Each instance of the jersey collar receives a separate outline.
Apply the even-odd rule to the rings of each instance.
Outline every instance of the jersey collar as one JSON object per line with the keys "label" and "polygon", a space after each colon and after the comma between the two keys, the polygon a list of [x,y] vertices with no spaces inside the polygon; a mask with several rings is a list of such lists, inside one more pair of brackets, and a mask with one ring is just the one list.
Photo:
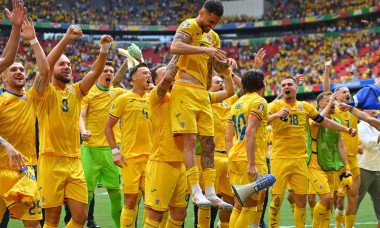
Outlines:
{"label": "jersey collar", "polygon": [[99,90],[104,91],[108,91],[111,89],[109,88],[103,87],[99,85],[97,83],[95,84]]}
{"label": "jersey collar", "polygon": [[23,95],[16,94],[7,90],[4,92],[6,92],[13,95],[18,97],[22,97]]}

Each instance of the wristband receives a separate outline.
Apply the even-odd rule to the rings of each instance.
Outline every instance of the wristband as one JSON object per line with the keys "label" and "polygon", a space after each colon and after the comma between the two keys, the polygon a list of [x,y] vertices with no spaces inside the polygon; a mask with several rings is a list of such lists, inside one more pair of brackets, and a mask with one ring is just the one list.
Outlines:
{"label": "wristband", "polygon": [[348,165],[344,165],[344,168],[347,170],[351,169],[349,168],[351,167],[347,164]]}
{"label": "wristband", "polygon": [[231,73],[227,74],[225,76],[226,79],[231,79],[232,78]]}
{"label": "wristband", "polygon": [[120,153],[119,149],[118,148],[114,148],[113,150],[112,148],[112,154],[114,155]]}
{"label": "wristband", "polygon": [[38,43],[38,39],[35,37],[34,39],[30,40],[29,41],[30,45],[34,45],[34,44]]}
{"label": "wristband", "polygon": [[100,53],[108,53],[108,51],[111,45],[111,43],[106,43],[104,44],[100,44]]}

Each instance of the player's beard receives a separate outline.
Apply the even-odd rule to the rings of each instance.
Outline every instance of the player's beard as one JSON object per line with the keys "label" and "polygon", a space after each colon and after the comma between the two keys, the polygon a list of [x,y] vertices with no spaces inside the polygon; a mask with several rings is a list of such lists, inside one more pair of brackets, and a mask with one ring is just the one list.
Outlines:
{"label": "player's beard", "polygon": [[66,77],[59,74],[58,75],[54,75],[54,76],[57,80],[62,82],[66,84],[70,83],[71,81],[72,75],[69,76],[71,77]]}

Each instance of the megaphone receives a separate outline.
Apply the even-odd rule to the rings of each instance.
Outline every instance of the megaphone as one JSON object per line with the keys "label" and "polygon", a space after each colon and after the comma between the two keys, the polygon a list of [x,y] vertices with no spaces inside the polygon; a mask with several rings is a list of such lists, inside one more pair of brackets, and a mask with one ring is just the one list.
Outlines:
{"label": "megaphone", "polygon": [[253,194],[273,185],[275,183],[276,179],[274,175],[272,174],[267,174],[262,177],[256,180],[249,184],[243,185],[232,185],[233,190],[241,205],[243,206],[247,199]]}

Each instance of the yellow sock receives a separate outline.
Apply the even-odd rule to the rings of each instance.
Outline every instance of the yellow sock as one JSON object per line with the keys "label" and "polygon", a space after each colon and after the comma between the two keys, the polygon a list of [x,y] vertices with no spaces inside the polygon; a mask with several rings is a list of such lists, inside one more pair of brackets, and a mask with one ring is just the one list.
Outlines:
{"label": "yellow sock", "polygon": [[220,224],[220,228],[229,228],[229,222],[221,222]]}
{"label": "yellow sock", "polygon": [[235,227],[238,228],[243,227],[247,227],[249,226],[251,221],[252,221],[252,217],[254,213],[255,209],[256,210],[258,209],[255,207],[243,207],[239,216],[236,222]]}
{"label": "yellow sock", "polygon": [[197,166],[195,166],[187,170],[186,171],[186,175],[190,185],[192,186],[195,185],[199,185],[199,171]]}
{"label": "yellow sock", "polygon": [[164,212],[162,220],[159,227],[161,228],[165,228],[167,221],[169,213],[169,211],[165,211],[167,212]]}
{"label": "yellow sock", "polygon": [[179,221],[173,220],[169,215],[169,219],[167,223],[166,222],[166,227],[164,228],[181,228],[183,224],[183,221]]}
{"label": "yellow sock", "polygon": [[135,220],[137,212],[135,209],[126,208],[124,205],[121,215],[121,227],[127,227],[134,228],[135,226]]}
{"label": "yellow sock", "polygon": [[292,203],[290,204],[292,212],[294,213],[295,209],[295,205],[296,207],[295,203]]}
{"label": "yellow sock", "polygon": [[209,228],[210,226],[211,215],[211,211],[209,206],[200,206],[198,210],[198,228]]}
{"label": "yellow sock", "polygon": [[314,214],[312,222],[313,227],[315,227],[319,228],[319,227],[321,223],[324,219],[327,211],[326,208],[326,206],[322,205],[319,201],[314,208]]}
{"label": "yellow sock", "polygon": [[229,222],[229,227],[234,228],[235,228],[235,225],[238,218],[241,212],[242,211],[234,207],[231,214]]}
{"label": "yellow sock", "polygon": [[342,211],[338,209],[336,209],[335,212],[335,225],[336,227],[340,227],[342,223],[344,220],[343,221],[344,217],[344,210]]}
{"label": "yellow sock", "polygon": [[204,169],[204,170],[202,174],[202,176],[205,186],[206,187],[214,187],[216,175],[216,171],[215,169],[208,168]]}
{"label": "yellow sock", "polygon": [[272,195],[272,198],[269,209],[269,220],[270,226],[271,228],[275,228],[279,227],[280,213],[280,211],[284,196],[283,194],[279,195]]}
{"label": "yellow sock", "polygon": [[320,225],[320,228],[328,228],[330,227],[331,213],[332,215],[331,208],[329,211],[328,209],[325,215],[325,218],[323,220]]}
{"label": "yellow sock", "polygon": [[296,206],[295,207],[294,216],[295,224],[296,228],[298,228],[305,227],[306,219],[306,208],[300,208]]}
{"label": "yellow sock", "polygon": [[83,228],[84,226],[85,225],[81,225],[74,223],[76,222],[73,222],[72,218],[66,226],[66,228]]}
{"label": "yellow sock", "polygon": [[314,207],[310,207],[311,221],[313,221],[314,213],[315,207],[317,206],[312,206]]}
{"label": "yellow sock", "polygon": [[153,220],[152,220],[148,218],[147,217],[144,224],[144,228],[158,228],[160,224],[160,222]]}
{"label": "yellow sock", "polygon": [[353,215],[346,215],[345,218],[345,228],[352,228],[354,226],[355,218],[357,216]]}
{"label": "yellow sock", "polygon": [[42,227],[47,228],[58,228],[59,225],[54,225],[48,224],[45,220],[44,226]]}
{"label": "yellow sock", "polygon": [[257,226],[260,222],[261,217],[263,210],[263,204],[265,203],[260,203],[260,201],[257,205],[257,211],[255,211],[253,216],[252,223],[253,224],[257,224]]}

